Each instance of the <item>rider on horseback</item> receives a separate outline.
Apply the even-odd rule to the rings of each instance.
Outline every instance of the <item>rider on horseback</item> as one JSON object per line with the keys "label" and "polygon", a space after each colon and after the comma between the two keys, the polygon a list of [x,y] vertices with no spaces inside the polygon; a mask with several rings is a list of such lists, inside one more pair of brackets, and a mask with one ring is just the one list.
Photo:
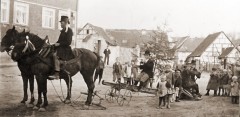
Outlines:
{"label": "rider on horseback", "polygon": [[51,79],[59,79],[60,66],[60,62],[59,59],[66,61],[74,58],[74,56],[72,52],[71,48],[70,44],[71,45],[73,33],[71,28],[68,27],[68,24],[70,24],[68,16],[61,16],[61,21],[59,21],[61,24],[62,29],[59,37],[58,41],[54,44],[56,51],[53,55],[54,64],[55,70],[55,74],[51,76],[48,77]]}

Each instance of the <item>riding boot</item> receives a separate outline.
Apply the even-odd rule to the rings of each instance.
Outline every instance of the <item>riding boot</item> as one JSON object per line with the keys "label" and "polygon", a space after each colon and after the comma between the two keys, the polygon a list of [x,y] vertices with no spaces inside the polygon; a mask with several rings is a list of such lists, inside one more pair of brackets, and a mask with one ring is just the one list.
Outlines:
{"label": "riding boot", "polygon": [[60,60],[59,62],[58,57],[56,53],[54,53],[53,56],[54,64],[55,70],[55,74],[50,76],[49,75],[49,79],[54,80],[52,79],[57,79],[58,80],[59,79],[60,65]]}
{"label": "riding boot", "polygon": [[137,86],[138,82],[139,81],[135,80],[134,85]]}

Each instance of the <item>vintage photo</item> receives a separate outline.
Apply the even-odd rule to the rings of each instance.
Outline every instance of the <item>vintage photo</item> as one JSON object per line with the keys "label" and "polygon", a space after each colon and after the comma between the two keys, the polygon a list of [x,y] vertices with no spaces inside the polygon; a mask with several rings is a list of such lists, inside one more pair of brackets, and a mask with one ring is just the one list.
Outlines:
{"label": "vintage photo", "polygon": [[0,105],[0,117],[239,117],[240,61],[240,18],[239,13],[240,9],[238,0],[0,0],[1,5],[0,10]]}

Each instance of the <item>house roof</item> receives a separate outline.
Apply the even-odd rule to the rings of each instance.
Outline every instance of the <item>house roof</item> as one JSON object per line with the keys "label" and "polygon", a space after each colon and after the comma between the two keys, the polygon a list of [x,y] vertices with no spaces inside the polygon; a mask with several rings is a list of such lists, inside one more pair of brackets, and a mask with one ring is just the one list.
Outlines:
{"label": "house roof", "polygon": [[146,34],[142,34],[142,31],[141,30],[137,30],[133,29],[132,30],[120,29],[110,29],[106,30],[106,31],[110,38],[113,38],[115,41],[116,39],[117,45],[124,47],[126,47],[131,48],[137,46],[135,45],[140,45],[140,46],[144,44],[144,43],[148,43],[149,42],[154,41],[152,36],[150,34],[151,31],[146,31]]}
{"label": "house roof", "polygon": [[140,35],[138,31],[136,30],[119,30],[110,29],[106,30],[106,31],[110,38],[111,38],[115,40],[116,40],[117,45],[124,47],[134,47],[139,43],[140,39]]}
{"label": "house roof", "polygon": [[224,58],[226,58],[231,52],[234,48],[235,47],[229,47],[225,49],[224,49],[220,56],[218,57],[219,59]]}
{"label": "house roof", "polygon": [[192,52],[196,49],[199,44],[200,43],[205,39],[203,38],[187,38],[185,42],[183,44],[178,50],[180,52]]}
{"label": "house roof", "polygon": [[198,46],[189,56],[190,57],[200,57],[204,51],[208,48],[210,44],[214,42],[214,40],[223,32],[216,32],[218,33],[214,33],[207,36]]}
{"label": "house roof", "polygon": [[[103,39],[104,38],[109,45],[116,46],[117,45],[115,41],[115,40],[109,38],[109,36],[108,36],[103,28],[93,25],[89,23],[88,23],[82,28],[83,30],[85,26],[88,25],[93,28],[93,29],[100,37],[101,35]],[[91,36],[91,35],[86,36],[88,37],[84,37],[86,38],[82,41],[86,41],[85,42],[89,40]]]}
{"label": "house roof", "polygon": [[92,34],[88,35],[81,41],[86,42],[91,38]]}
{"label": "house roof", "polygon": [[184,44],[189,37],[190,36],[186,36],[184,37],[173,37],[173,41],[175,41],[175,46],[174,44],[173,49],[180,49]]}

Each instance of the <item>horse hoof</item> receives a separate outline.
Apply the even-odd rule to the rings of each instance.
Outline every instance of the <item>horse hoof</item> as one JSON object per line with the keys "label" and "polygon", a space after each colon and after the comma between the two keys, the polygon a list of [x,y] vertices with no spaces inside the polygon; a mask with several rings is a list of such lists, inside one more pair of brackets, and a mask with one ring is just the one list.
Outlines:
{"label": "horse hoof", "polygon": [[68,99],[63,102],[66,104],[70,104],[72,102]]}
{"label": "horse hoof", "polygon": [[41,112],[45,112],[46,110],[46,109],[42,107],[37,111]]}
{"label": "horse hoof", "polygon": [[23,100],[19,103],[25,104],[25,101]]}
{"label": "horse hoof", "polygon": [[35,106],[32,104],[27,104],[27,108],[33,108]]}
{"label": "horse hoof", "polygon": [[34,105],[33,110],[38,110],[40,108],[36,106],[35,107]]}

